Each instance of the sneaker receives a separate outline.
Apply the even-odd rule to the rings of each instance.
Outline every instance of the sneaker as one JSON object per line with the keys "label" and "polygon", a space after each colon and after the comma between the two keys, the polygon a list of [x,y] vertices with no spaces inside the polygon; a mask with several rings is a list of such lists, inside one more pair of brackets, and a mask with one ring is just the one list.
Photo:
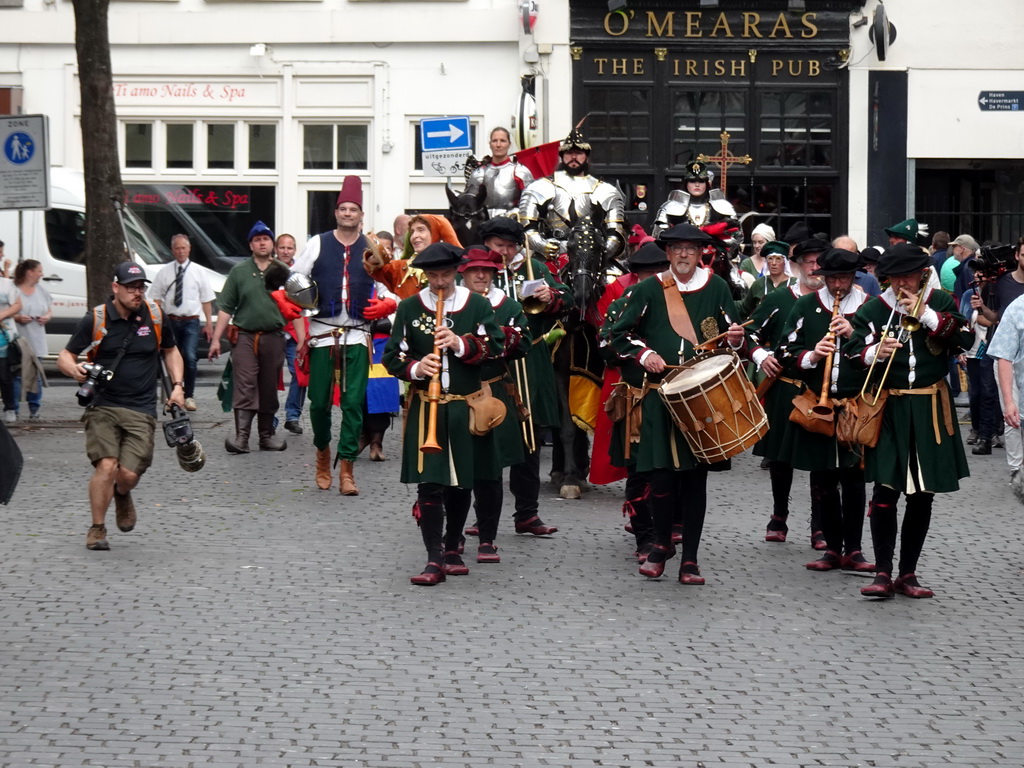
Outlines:
{"label": "sneaker", "polygon": [[116,514],[116,520],[119,530],[123,532],[131,532],[135,526],[137,518],[136,511],[130,492],[123,494],[119,494],[115,487],[114,495],[114,499]]}
{"label": "sneaker", "polygon": [[37,411],[30,413],[29,419],[32,421],[38,421],[42,419],[41,415],[39,411]]}
{"label": "sneaker", "polygon": [[970,407],[970,402],[968,393],[962,391],[954,400],[955,406],[960,407]]}
{"label": "sneaker", "polygon": [[1005,448],[1004,437],[1002,434],[995,436],[992,443],[993,447],[1000,448]]}
{"label": "sneaker", "polygon": [[1024,471],[1017,467],[1011,474],[1010,485],[1011,489],[1018,501],[1024,504]]}
{"label": "sneaker", "polygon": [[106,539],[106,530],[105,525],[92,525],[87,534],[87,541],[86,543],[87,549],[97,551],[106,551],[110,549],[109,544]]}
{"label": "sneaker", "polygon": [[5,423],[15,423],[17,420],[17,412],[13,410],[4,410],[4,419]]}
{"label": "sneaker", "polygon": [[285,430],[297,435],[303,434],[303,429],[300,424],[297,420],[286,420],[284,426]]}
{"label": "sneaker", "polygon": [[185,399],[185,409],[188,411],[196,411],[198,407],[196,402],[194,398],[189,397]]}
{"label": "sneaker", "polygon": [[975,445],[978,441],[978,435],[975,429],[970,429],[966,442],[967,445]]}

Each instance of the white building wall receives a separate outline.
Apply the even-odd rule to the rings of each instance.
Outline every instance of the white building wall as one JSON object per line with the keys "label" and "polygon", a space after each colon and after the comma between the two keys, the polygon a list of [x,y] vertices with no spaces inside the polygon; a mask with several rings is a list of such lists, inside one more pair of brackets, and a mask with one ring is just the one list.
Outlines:
{"label": "white building wall", "polygon": [[[870,23],[853,29],[850,62],[850,114],[849,217],[851,234],[864,240],[867,225],[866,182],[869,141],[869,114],[868,72],[872,70],[904,70],[908,72],[907,152],[913,181],[913,161],[926,158],[1019,160],[1024,158],[1024,112],[997,112],[980,110],[977,99],[982,91],[1024,90],[1024,6],[1017,0],[901,0],[885,4],[889,20],[897,28],[897,38],[888,49],[885,62],[879,62],[868,32],[878,0],[867,0],[863,13]],[[909,191],[907,216],[914,216],[913,190]],[[853,14],[851,23],[862,15]]]}
{"label": "white building wall", "polygon": [[[308,190],[337,188],[346,172],[363,176],[368,225],[386,229],[403,209],[445,208],[444,179],[429,178],[414,170],[414,123],[424,116],[467,115],[478,124],[478,155],[485,153],[488,128],[512,123],[520,91],[520,76],[533,72],[542,76],[538,104],[551,106],[538,116],[536,143],[563,137],[572,122],[567,2],[549,2],[541,11],[533,36],[523,33],[517,0],[410,1],[400,2],[353,0],[234,2],[111,2],[109,25],[115,83],[123,83],[115,98],[120,120],[260,120],[278,123],[278,168],[272,172],[202,173],[203,183],[274,183],[278,186],[276,219],[279,227],[302,233]],[[54,164],[81,169],[82,158],[72,4],[27,0],[23,9],[0,9],[0,85],[24,86],[24,112],[50,115],[51,153]],[[366,171],[309,171],[302,168],[302,123],[369,120],[368,165]],[[196,182],[195,174],[124,169],[125,182]],[[268,46],[267,56],[253,57],[249,51],[256,42]],[[155,87],[155,95],[133,95],[132,86]],[[197,131],[197,153],[203,140]],[[155,155],[161,145],[155,136]]]}

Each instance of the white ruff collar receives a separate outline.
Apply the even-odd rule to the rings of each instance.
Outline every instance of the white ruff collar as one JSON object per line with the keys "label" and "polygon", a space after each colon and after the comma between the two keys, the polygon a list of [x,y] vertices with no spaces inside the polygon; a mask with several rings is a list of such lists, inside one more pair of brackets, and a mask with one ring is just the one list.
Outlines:
{"label": "white ruff collar", "polygon": [[710,279],[712,273],[706,268],[698,265],[695,269],[694,273],[688,281],[684,282],[679,279],[675,272],[670,269],[660,274],[659,279],[663,282],[666,274],[670,274],[675,281],[678,288],[681,292],[693,292],[701,289],[706,286]]}

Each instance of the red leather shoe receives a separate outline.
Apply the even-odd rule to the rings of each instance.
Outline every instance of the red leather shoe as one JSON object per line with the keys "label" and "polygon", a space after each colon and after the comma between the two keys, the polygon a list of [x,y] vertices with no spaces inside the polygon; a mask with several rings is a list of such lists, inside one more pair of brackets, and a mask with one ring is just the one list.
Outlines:
{"label": "red leather shoe", "polygon": [[873,583],[859,590],[863,596],[875,598],[883,598],[887,599],[895,596],[895,592],[893,583],[889,574],[882,572],[877,572]]}
{"label": "red leather shoe", "polygon": [[841,564],[841,559],[838,553],[829,550],[819,559],[805,564],[806,569],[816,571],[828,571],[840,568]]}
{"label": "red leather shoe", "polygon": [[445,552],[443,562],[441,568],[445,575],[452,576],[469,575],[469,569],[462,560],[459,552]]}
{"label": "red leather shoe", "polygon": [[827,544],[822,531],[813,531],[811,534],[811,544],[813,549],[820,551],[827,549]]}
{"label": "red leather shoe", "polygon": [[557,527],[545,525],[538,516],[534,516],[526,520],[520,521],[515,521],[515,533],[526,533],[538,536],[544,536],[553,534],[559,531]]}
{"label": "red leather shoe", "polygon": [[671,539],[673,544],[681,544],[683,540],[683,528],[682,524],[675,524],[672,526]]}
{"label": "red leather shoe", "polygon": [[654,544],[650,542],[646,542],[639,547],[635,554],[637,558],[638,563],[642,564],[645,563],[654,546]]}
{"label": "red leather shoe", "polygon": [[[415,585],[428,586],[432,586],[444,582],[447,578],[441,569],[441,565],[435,562],[429,562],[423,572],[410,578],[410,582]],[[431,568],[436,569],[431,571]]]}
{"label": "red leather shoe", "polygon": [[876,568],[875,564],[868,562],[862,551],[858,550],[842,557],[842,562],[841,566],[842,570],[861,572],[874,572]]}
{"label": "red leather shoe", "polygon": [[[765,542],[783,543],[787,540],[788,527],[786,524],[786,519],[773,514],[771,517],[771,521],[766,529]],[[778,529],[772,529],[772,523],[783,526]]]}
{"label": "red leather shoe", "polygon": [[929,598],[934,597],[934,591],[922,586],[914,573],[909,573],[897,578],[893,584],[893,589],[908,597],[915,598]]}
{"label": "red leather shoe", "polygon": [[629,533],[634,533],[634,530],[631,522],[627,522],[624,526],[624,530]]}
{"label": "red leather shoe", "polygon": [[464,532],[466,536],[479,536],[479,528],[477,523],[475,523],[465,529]]}
{"label": "red leather shoe", "polygon": [[679,583],[686,585],[704,585],[705,581],[704,577],[700,575],[699,569],[696,562],[689,561],[681,564],[679,575]]}
{"label": "red leather shoe", "polygon": [[663,575],[665,567],[665,563],[675,555],[675,548],[672,546],[667,547],[662,545],[655,544],[652,549],[646,560],[641,566],[639,570],[640,575],[650,578],[658,578]]}
{"label": "red leather shoe", "polygon": [[500,563],[500,558],[497,549],[492,543],[488,542],[486,543],[481,543],[478,548],[477,561],[479,563]]}

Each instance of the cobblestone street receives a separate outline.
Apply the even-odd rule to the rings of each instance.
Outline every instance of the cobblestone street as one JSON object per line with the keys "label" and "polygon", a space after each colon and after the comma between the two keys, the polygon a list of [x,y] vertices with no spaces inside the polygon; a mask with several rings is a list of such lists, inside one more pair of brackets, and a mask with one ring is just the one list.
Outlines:
{"label": "cobblestone street", "polygon": [[140,520],[134,533],[121,534],[108,516],[111,552],[86,551],[88,463],[71,384],[52,371],[41,422],[18,422],[13,431],[27,461],[12,505],[2,509],[8,542],[0,571],[0,765],[9,766],[185,767],[320,766],[400,767],[653,766],[760,768],[764,766],[983,767],[1024,765],[1024,608],[1021,570],[1024,510],[1009,491],[1004,451],[970,459],[972,474],[957,494],[939,497],[919,574],[936,599],[873,602],[858,595],[864,578],[845,572],[812,573],[802,565],[815,557],[806,534],[806,474],[796,473],[790,541],[780,545],[762,541],[771,501],[767,475],[748,452],[734,461],[734,471],[709,475],[709,509],[700,564],[709,584],[701,589],[676,584],[674,559],[659,582],[640,578],[621,514],[621,486],[593,489],[580,502],[559,500],[546,484],[540,513],[560,532],[547,540],[514,535],[508,497],[498,543],[503,562],[484,566],[467,557],[472,573],[427,590],[408,584],[425,559],[410,509],[415,490],[398,484],[398,428],[386,435],[386,463],[356,462],[358,498],[315,489],[310,425],[281,453],[225,454],[228,418],[214,398],[219,366],[203,362],[194,424],[209,457],[201,473],[185,474],[158,434],[157,460],[134,494]]}

